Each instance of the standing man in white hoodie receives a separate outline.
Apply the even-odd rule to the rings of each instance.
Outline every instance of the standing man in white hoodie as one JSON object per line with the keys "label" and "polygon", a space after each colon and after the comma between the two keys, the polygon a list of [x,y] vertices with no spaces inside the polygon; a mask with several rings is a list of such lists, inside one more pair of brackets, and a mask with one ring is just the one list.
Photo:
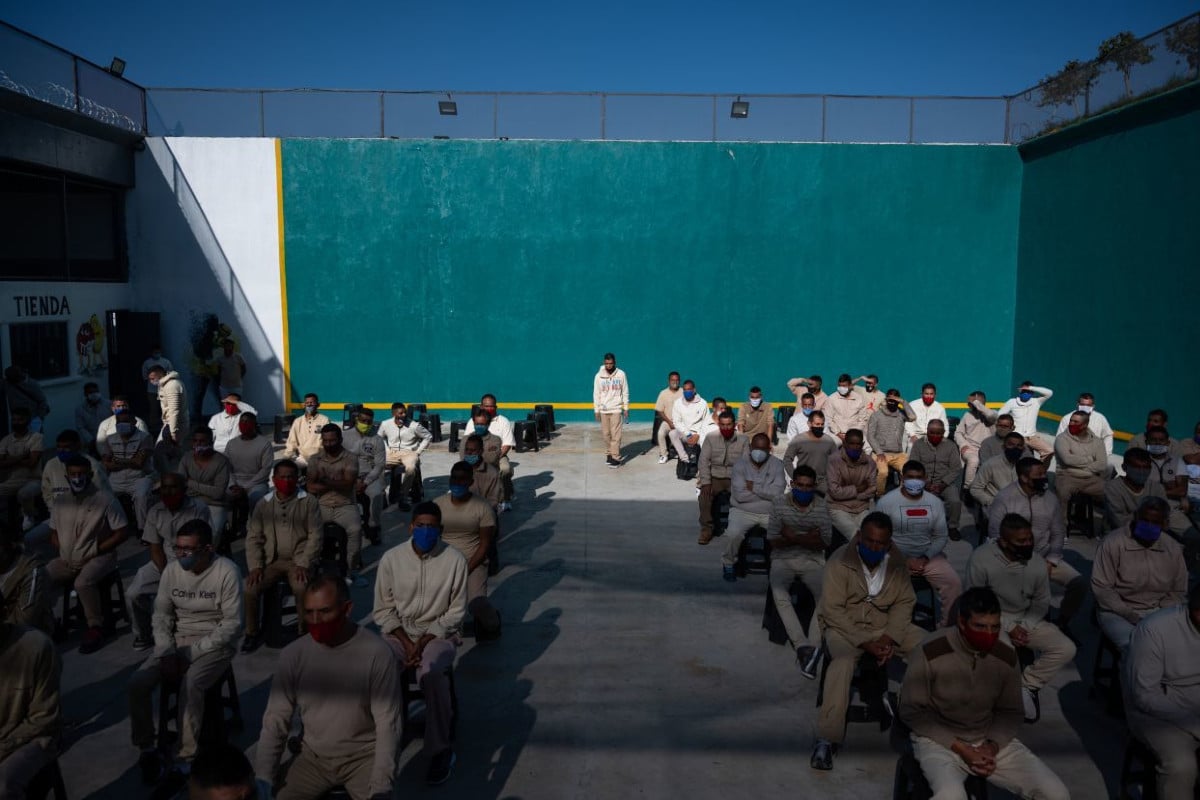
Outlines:
{"label": "standing man in white hoodie", "polygon": [[1027,447],[1032,450],[1047,463],[1054,452],[1053,440],[1038,433],[1037,422],[1042,405],[1053,396],[1053,391],[1045,387],[1035,386],[1030,381],[1025,381],[1018,388],[1018,396],[1008,399],[1000,410],[999,414],[1010,414],[1013,418],[1015,431],[1022,434],[1025,438]]}
{"label": "standing man in white hoodie", "polygon": [[604,354],[603,365],[595,375],[593,390],[594,411],[596,419],[601,424],[601,431],[607,452],[606,464],[612,469],[621,465],[620,447],[623,424],[628,421],[629,403],[629,391],[626,373],[616,366],[616,357],[612,352]]}

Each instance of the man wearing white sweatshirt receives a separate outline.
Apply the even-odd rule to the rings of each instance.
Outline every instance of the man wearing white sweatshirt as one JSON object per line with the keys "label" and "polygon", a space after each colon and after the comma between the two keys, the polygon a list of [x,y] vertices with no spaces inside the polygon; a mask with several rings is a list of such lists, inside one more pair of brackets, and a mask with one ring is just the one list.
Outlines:
{"label": "man wearing white sweatshirt", "polygon": [[683,383],[681,396],[675,402],[672,408],[672,428],[668,436],[680,460],[687,463],[691,460],[687,450],[687,446],[701,446],[709,420],[709,410],[707,401],[697,392],[693,381],[687,380]]}
{"label": "man wearing white sweatshirt", "polygon": [[1053,441],[1037,432],[1037,421],[1042,405],[1053,396],[1053,391],[1047,388],[1033,385],[1030,381],[1025,381],[1018,388],[1018,395],[1006,401],[998,414],[1010,414],[1013,418],[1015,431],[1022,434],[1026,440],[1026,446],[1044,460],[1048,460],[1054,453]]}
{"label": "man wearing white sweatshirt", "polygon": [[205,693],[221,679],[231,662],[243,631],[242,582],[238,567],[231,560],[214,554],[212,526],[198,518],[181,526],[175,538],[175,560],[164,567],[156,597],[152,624],[155,652],[131,678],[129,686],[129,708],[132,743],[143,751],[139,762],[145,779],[152,783],[162,772],[162,755],[155,750],[155,729],[152,712],[152,696],[160,681],[180,682],[180,704],[183,708],[178,759],[188,764],[196,754],[198,734],[201,728]]}
{"label": "man wearing white sweatshirt", "polygon": [[629,390],[626,374],[616,366],[616,357],[612,352],[604,354],[603,365],[594,376],[593,395],[594,411],[596,419],[600,424],[603,439],[607,452],[606,464],[611,468],[619,467],[621,462],[620,449],[623,423],[628,421],[629,403]]}

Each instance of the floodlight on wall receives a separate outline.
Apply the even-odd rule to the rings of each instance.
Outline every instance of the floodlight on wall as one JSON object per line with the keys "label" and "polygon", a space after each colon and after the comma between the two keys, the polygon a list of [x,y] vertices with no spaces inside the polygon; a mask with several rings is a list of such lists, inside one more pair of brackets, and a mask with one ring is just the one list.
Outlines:
{"label": "floodlight on wall", "polygon": [[457,116],[457,103],[451,99],[449,94],[447,95],[448,99],[443,101],[438,101],[438,110],[440,115],[447,116]]}
{"label": "floodlight on wall", "polygon": [[114,57],[108,69],[110,73],[118,77],[122,76],[126,66],[126,62],[122,59],[118,57]]}
{"label": "floodlight on wall", "polygon": [[731,105],[731,109],[730,114],[731,118],[740,119],[744,119],[748,117],[749,111],[749,102],[745,101],[738,97]]}

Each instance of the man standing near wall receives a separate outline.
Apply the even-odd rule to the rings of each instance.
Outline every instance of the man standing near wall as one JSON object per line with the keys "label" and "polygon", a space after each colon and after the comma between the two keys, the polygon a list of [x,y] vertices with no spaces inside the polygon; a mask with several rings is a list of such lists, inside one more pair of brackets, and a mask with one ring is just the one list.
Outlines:
{"label": "man standing near wall", "polygon": [[628,421],[629,401],[629,390],[626,374],[616,366],[615,356],[612,352],[604,354],[603,365],[594,377],[593,396],[595,419],[600,422],[602,435],[607,451],[606,463],[611,468],[619,467],[621,463],[620,448],[623,423]]}
{"label": "man standing near wall", "polygon": [[146,391],[152,432],[156,434],[162,423],[161,416],[161,409],[158,399],[158,386],[149,380],[149,371],[156,366],[161,367],[166,373],[173,370],[172,362],[163,356],[161,346],[157,344],[151,346],[149,356],[143,363],[141,369],[142,378],[146,383]]}

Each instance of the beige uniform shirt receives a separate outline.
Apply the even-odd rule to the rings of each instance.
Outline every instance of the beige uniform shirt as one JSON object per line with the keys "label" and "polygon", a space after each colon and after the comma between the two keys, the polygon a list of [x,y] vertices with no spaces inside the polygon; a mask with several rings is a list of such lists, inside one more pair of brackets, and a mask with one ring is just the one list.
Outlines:
{"label": "beige uniform shirt", "polygon": [[1134,623],[1156,610],[1184,602],[1188,586],[1188,576],[1182,547],[1165,532],[1151,545],[1145,546],[1134,540],[1128,527],[1114,530],[1105,536],[1096,552],[1092,575],[1092,586],[1098,608],[1118,615]]}
{"label": "beige uniform shirt", "polygon": [[304,414],[294,419],[290,427],[284,454],[285,458],[294,459],[301,456],[306,462],[321,451],[321,445],[320,429],[331,422],[325,414],[317,413],[311,418]]}
{"label": "beige uniform shirt", "polygon": [[[12,458],[27,459],[32,452],[43,452],[43,436],[39,433],[27,433],[19,438],[11,433],[0,439],[0,456]],[[24,466],[17,466],[6,470],[0,470],[0,481],[35,480],[35,469]]]}
{"label": "beige uniform shirt", "polygon": [[481,528],[496,527],[496,515],[488,502],[472,494],[465,504],[455,504],[449,494],[438,497],[435,501],[442,511],[443,541],[455,548],[469,561],[479,544]]}
{"label": "beige uniform shirt", "polygon": [[51,509],[50,528],[58,536],[60,557],[76,570],[98,555],[98,545],[113,532],[127,526],[127,520],[119,502],[113,495],[93,486],[81,495],[69,494],[57,499]]}
{"label": "beige uniform shirt", "polygon": [[331,488],[319,496],[320,506],[328,508],[335,508],[356,503],[353,486],[345,490],[333,488],[327,481],[331,478],[339,481],[356,480],[359,473],[359,461],[356,455],[343,447],[342,451],[336,457],[332,457],[322,450],[309,461],[308,474],[308,481],[324,483]]}

